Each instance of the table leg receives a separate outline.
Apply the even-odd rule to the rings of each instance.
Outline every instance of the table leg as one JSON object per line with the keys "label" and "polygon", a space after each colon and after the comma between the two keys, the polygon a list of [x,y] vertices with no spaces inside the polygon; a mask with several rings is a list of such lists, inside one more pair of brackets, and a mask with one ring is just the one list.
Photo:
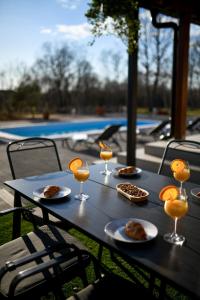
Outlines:
{"label": "table leg", "polygon": [[[14,239],[20,236],[21,234],[21,212],[19,211],[15,211],[13,214],[13,226],[12,235],[12,239]],[[21,207],[21,198],[20,194],[15,191],[14,198],[14,207]]]}
{"label": "table leg", "polygon": [[48,212],[44,209],[42,209],[43,219],[44,224],[48,224],[49,222],[49,217]]}

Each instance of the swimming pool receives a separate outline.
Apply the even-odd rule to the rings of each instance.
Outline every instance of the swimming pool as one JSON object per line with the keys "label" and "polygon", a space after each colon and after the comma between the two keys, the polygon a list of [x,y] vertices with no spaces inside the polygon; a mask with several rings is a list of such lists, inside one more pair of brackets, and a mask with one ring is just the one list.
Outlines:
{"label": "swimming pool", "polygon": [[[120,124],[123,126],[127,126],[127,119],[123,118],[110,118],[112,119],[96,120],[89,121],[63,122],[57,122],[49,123],[41,125],[14,127],[4,128],[0,129],[0,132],[10,135],[21,137],[34,137],[38,136],[47,137],[53,137],[65,135],[70,133],[85,132],[89,132],[101,130],[105,128],[106,126],[114,124]],[[137,120],[137,126],[154,126],[158,124],[158,121],[146,120]]]}

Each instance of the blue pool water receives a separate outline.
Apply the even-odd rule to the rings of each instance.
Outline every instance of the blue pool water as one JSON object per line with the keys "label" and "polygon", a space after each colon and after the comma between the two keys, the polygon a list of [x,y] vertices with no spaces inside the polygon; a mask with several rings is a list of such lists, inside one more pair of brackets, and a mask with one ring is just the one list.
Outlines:
{"label": "blue pool water", "polygon": [[[121,124],[122,126],[126,126],[128,121],[124,118],[116,118],[118,119],[113,118],[112,119],[100,120],[89,121],[71,122],[56,122],[50,123],[43,125],[28,126],[8,128],[4,128],[0,129],[0,131],[10,134],[12,134],[23,137],[29,137],[44,136],[57,135],[76,132],[81,132],[85,131],[98,130],[104,129],[106,126],[114,124]],[[148,120],[138,120],[137,122],[137,126],[148,126],[155,125],[159,122]]]}

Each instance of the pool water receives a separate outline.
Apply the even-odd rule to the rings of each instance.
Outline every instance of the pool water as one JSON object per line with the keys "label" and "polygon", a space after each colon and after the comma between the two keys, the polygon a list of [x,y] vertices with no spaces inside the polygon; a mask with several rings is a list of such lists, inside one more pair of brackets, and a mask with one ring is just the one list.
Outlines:
{"label": "pool water", "polygon": [[[0,129],[0,131],[6,133],[15,135],[23,137],[50,136],[55,135],[67,134],[65,133],[81,132],[99,130],[103,129],[107,126],[115,124],[120,124],[123,126],[127,126],[127,119],[123,118],[99,120],[88,121],[72,122],[58,122],[48,123],[44,125],[24,126],[18,127],[4,128]],[[137,120],[137,126],[154,126],[159,122],[148,120]]]}

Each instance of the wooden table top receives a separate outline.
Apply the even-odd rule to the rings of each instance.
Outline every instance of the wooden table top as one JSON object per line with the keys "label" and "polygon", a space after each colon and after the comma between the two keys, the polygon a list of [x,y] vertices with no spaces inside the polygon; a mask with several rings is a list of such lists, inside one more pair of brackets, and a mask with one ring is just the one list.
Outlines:
{"label": "wooden table top", "polygon": [[[58,172],[4,182],[7,186],[26,198],[33,203],[39,206],[58,218],[69,223],[82,232],[108,248],[114,250],[123,257],[155,273],[162,278],[181,289],[181,291],[189,294],[193,297],[200,297],[200,237],[199,233],[200,223],[200,201],[194,200],[190,194],[191,188],[198,186],[189,182],[185,184],[189,198],[189,210],[187,215],[178,221],[178,233],[182,234],[186,237],[186,241],[183,246],[178,246],[170,244],[163,240],[164,233],[168,232],[172,232],[174,223],[172,219],[166,215],[163,209],[163,203],[159,200],[158,195],[161,188],[169,184],[177,184],[173,178],[159,175],[146,171],[142,171],[140,175],[128,179],[120,178],[114,173],[107,177],[104,176],[99,173],[105,167],[101,164],[99,165],[94,165],[90,167],[90,179],[84,183],[83,191],[91,196],[84,202],[74,199],[74,195],[79,192],[79,183],[74,179],[72,174],[65,172]],[[107,223],[122,218],[139,218],[153,223],[158,229],[158,234],[156,238],[151,241],[139,244],[131,243],[125,243],[113,240],[104,232],[104,228]],[[119,183],[128,181],[147,190],[150,194],[147,202],[138,204],[133,203],[121,195],[117,193],[115,186]],[[68,186],[71,190],[71,194],[63,199],[51,200],[41,200],[33,196],[33,193],[37,188],[51,185]],[[110,168],[114,169],[118,166],[114,164],[109,164]]]}

